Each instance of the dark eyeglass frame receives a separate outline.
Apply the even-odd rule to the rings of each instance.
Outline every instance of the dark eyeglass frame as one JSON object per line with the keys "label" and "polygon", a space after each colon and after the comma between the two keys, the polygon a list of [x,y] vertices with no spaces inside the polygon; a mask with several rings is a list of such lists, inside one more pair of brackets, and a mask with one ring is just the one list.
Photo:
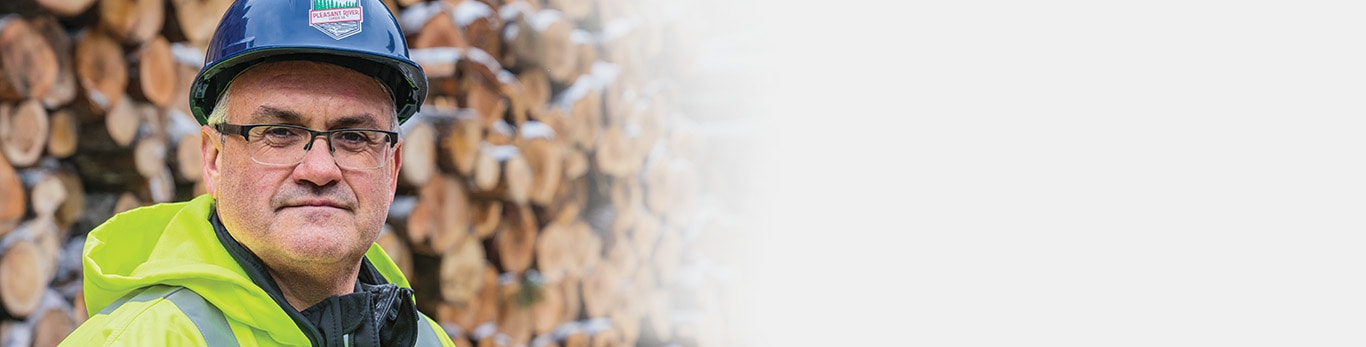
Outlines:
{"label": "dark eyeglass frame", "polygon": [[332,134],[353,131],[374,131],[384,133],[388,135],[388,142],[390,148],[394,147],[398,140],[398,133],[394,131],[383,130],[379,129],[357,128],[350,128],[321,131],[297,125],[283,124],[239,124],[222,123],[212,126],[219,132],[225,134],[237,134],[243,137],[245,141],[250,142],[249,131],[254,128],[263,126],[292,128],[307,131],[310,135],[309,140],[305,142],[304,151],[310,150],[315,138],[322,135],[327,143],[329,152],[336,151],[332,143]]}

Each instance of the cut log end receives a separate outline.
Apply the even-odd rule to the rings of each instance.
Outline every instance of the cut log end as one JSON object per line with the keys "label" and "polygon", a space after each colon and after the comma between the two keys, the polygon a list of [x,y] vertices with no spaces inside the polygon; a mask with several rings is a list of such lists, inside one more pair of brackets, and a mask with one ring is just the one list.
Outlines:
{"label": "cut log end", "polygon": [[50,44],[31,26],[18,15],[11,14],[0,18],[0,99],[15,101],[30,98],[42,98],[52,86],[57,77],[58,67],[55,54]]}

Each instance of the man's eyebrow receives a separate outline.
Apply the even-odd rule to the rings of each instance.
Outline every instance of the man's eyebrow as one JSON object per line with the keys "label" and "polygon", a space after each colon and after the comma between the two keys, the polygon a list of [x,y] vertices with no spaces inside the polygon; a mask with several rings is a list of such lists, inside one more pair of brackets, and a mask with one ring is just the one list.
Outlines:
{"label": "man's eyebrow", "polygon": [[354,115],[341,117],[330,120],[327,125],[329,129],[358,128],[373,128],[377,129],[378,125],[373,115],[365,114],[360,115]]}
{"label": "man's eyebrow", "polygon": [[302,124],[303,116],[296,112],[274,108],[269,106],[262,105],[258,107],[256,111],[252,113],[249,123],[253,124],[272,123],[294,124],[297,125]]}
{"label": "man's eyebrow", "polygon": [[[261,105],[252,115],[249,122],[251,124],[279,123],[283,124],[304,125],[304,116],[297,112]],[[330,120],[327,125],[327,129],[358,128],[379,128],[374,116],[367,114],[361,114],[355,115],[344,116]]]}

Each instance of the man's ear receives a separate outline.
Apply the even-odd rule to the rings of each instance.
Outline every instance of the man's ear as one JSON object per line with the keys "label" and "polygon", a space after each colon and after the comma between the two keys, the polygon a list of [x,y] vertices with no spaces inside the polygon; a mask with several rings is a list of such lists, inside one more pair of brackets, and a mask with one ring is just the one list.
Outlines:
{"label": "man's ear", "polygon": [[216,190],[216,186],[220,173],[219,169],[220,165],[221,144],[218,140],[218,132],[206,125],[201,127],[201,145],[203,176],[205,190],[207,194],[217,198]]}

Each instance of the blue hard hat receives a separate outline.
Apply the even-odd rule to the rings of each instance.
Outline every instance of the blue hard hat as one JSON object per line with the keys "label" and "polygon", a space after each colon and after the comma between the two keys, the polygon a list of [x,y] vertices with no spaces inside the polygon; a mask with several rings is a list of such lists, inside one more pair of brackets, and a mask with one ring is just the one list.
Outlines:
{"label": "blue hard hat", "polygon": [[394,17],[380,0],[237,0],[226,11],[209,43],[205,58],[206,64],[195,79],[190,90],[190,107],[198,122],[205,124],[217,101],[231,80],[249,67],[264,62],[291,60],[303,60],[329,63],[349,68],[375,78],[390,89],[401,124],[416,112],[426,97],[427,79],[420,66],[408,58],[407,44],[404,35]]}

